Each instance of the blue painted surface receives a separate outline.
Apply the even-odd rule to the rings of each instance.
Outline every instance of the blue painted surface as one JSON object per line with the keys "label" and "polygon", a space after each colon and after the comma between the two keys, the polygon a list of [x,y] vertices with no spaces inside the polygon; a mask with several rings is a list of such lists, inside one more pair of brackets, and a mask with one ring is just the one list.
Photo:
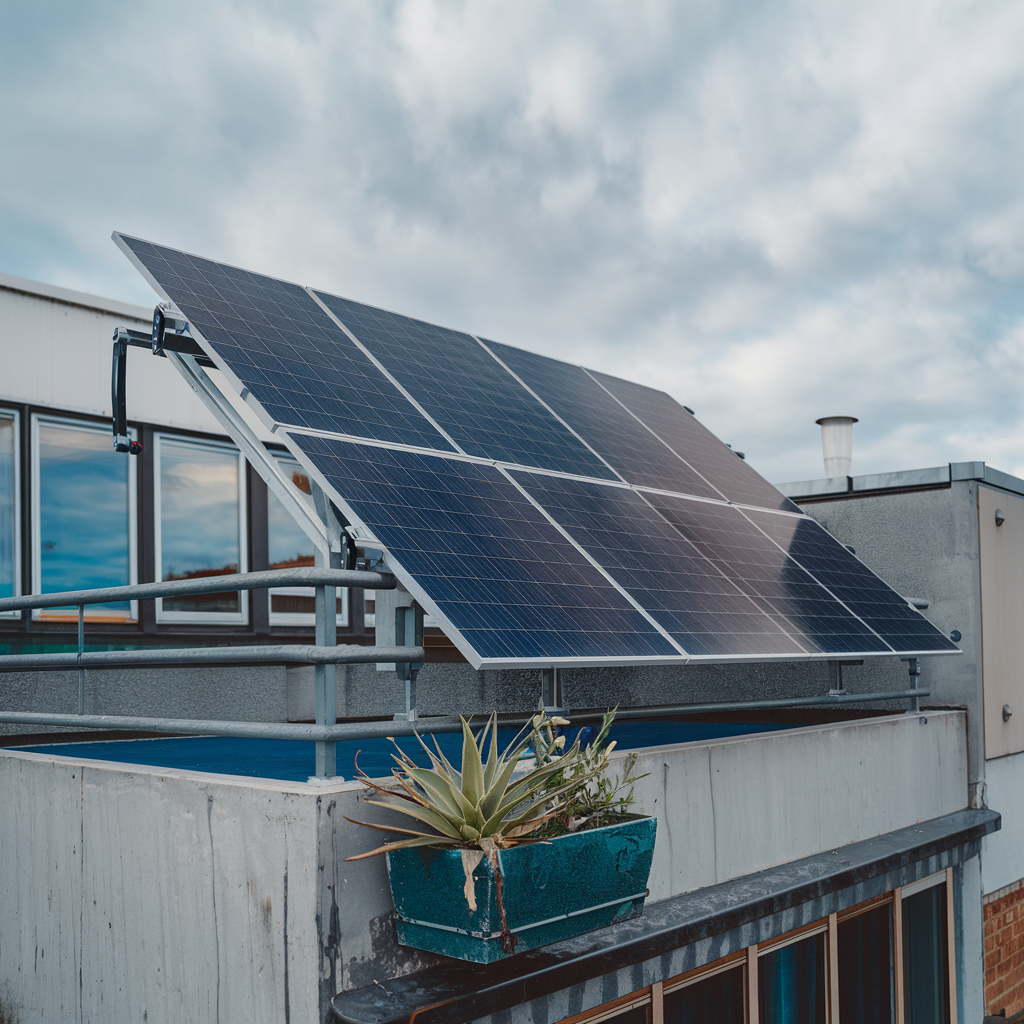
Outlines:
{"label": "blue painted surface", "polygon": [[[304,781],[315,772],[313,743],[307,741],[239,739],[216,737],[184,737],[56,744],[18,748],[34,752],[133,764],[289,781]],[[769,723],[646,721],[627,721],[614,724],[611,735],[621,749],[641,749],[645,747],[720,738],[785,729],[794,726]],[[389,774],[393,764],[391,742],[385,739],[369,739],[337,743],[337,769],[344,778],[354,778],[357,753],[360,768],[373,778]],[[458,764],[461,760],[461,736],[453,732],[435,736],[446,757]],[[398,742],[404,751],[425,767],[428,760],[414,737],[399,737]],[[503,746],[514,737],[513,729],[499,730],[499,741]],[[578,730],[570,727],[565,730],[570,744]],[[584,730],[593,736],[597,727],[587,725]]]}

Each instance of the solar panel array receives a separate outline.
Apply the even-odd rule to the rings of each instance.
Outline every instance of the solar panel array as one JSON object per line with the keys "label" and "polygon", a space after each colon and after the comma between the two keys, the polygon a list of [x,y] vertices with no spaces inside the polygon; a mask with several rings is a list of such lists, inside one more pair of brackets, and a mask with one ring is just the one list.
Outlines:
{"label": "solar panel array", "polygon": [[476,667],[818,658],[955,651],[955,645],[664,392],[553,359],[117,234],[114,238],[158,292],[188,319],[195,338],[352,521],[384,548],[389,566]]}

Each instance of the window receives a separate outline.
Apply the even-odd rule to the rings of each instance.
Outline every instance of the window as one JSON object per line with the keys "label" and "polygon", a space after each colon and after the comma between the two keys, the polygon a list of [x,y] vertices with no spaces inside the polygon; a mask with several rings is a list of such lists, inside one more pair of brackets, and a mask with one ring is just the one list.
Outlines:
{"label": "window", "polygon": [[[33,416],[33,588],[38,593],[127,585],[136,581],[135,548],[135,461],[112,450],[109,428],[85,422]],[[86,607],[87,617],[93,621],[122,621],[136,618],[135,601]],[[64,620],[77,617],[77,610],[46,609],[34,613],[38,618]]]}
{"label": "window", "polygon": [[[267,494],[268,546],[268,564],[271,569],[294,568],[314,565],[314,546],[312,542],[269,488]],[[314,625],[315,595],[312,586],[270,589],[270,625]],[[280,469],[292,483],[298,496],[312,507],[312,501],[309,481],[304,471],[296,461],[285,458],[278,458]],[[338,590],[336,599],[337,625],[343,626],[348,624],[347,610],[348,590]]]}
{"label": "window", "polygon": [[894,1002],[893,909],[891,901],[887,900],[882,904],[839,921],[837,929],[838,945],[838,979],[840,1018],[865,1024],[890,1024],[894,1020],[895,1006]]}
{"label": "window", "polygon": [[799,939],[760,955],[758,963],[758,986],[759,1018],[762,1024],[825,1024],[827,1000],[826,981],[826,936],[824,930],[805,938]]}
{"label": "window", "polygon": [[950,939],[953,917],[951,894],[952,868],[880,896],[762,944],[737,951],[717,961],[566,1019],[562,1024],[653,1024],[744,1024],[755,1019],[761,1024],[896,1024],[951,1024],[955,1019],[956,988]]}
{"label": "window", "polygon": [[[243,460],[234,446],[156,434],[155,439],[155,542],[157,570],[161,581],[190,579],[247,572]],[[180,621],[245,624],[248,620],[248,603],[241,591],[226,592],[156,600],[158,622]]]}
{"label": "window", "polygon": [[925,887],[906,887],[902,899],[902,923],[904,1014],[905,1024],[946,1024],[950,1019],[950,983],[948,965],[947,882],[944,874],[924,880]]}
{"label": "window", "polygon": [[664,996],[664,1024],[703,1024],[708,1021],[717,1024],[744,1024],[746,1017],[746,966],[744,961],[722,970],[704,975],[686,983],[681,988],[666,990]]}
{"label": "window", "polygon": [[[19,515],[20,496],[19,487],[19,420],[16,412],[0,409],[0,597],[11,597],[20,595],[20,548]],[[20,617],[20,612],[0,613],[0,617]]]}

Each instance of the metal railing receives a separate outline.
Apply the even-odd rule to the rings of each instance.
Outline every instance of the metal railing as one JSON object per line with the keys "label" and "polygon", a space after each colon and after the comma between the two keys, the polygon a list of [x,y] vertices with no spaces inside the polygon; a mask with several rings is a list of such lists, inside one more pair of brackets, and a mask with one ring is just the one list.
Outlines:
{"label": "metal railing", "polygon": [[132,729],[174,733],[313,740],[317,746],[317,775],[335,775],[334,745],[338,740],[395,734],[398,730],[389,722],[335,725],[336,707],[331,700],[317,699],[317,725],[281,723],[216,721],[85,714],[85,671],[90,668],[160,666],[256,664],[308,664],[333,667],[338,664],[413,663],[424,661],[422,646],[385,646],[338,645],[329,641],[336,633],[328,629],[325,643],[293,645],[278,644],[96,652],[85,652],[85,606],[98,604],[292,586],[313,586],[317,594],[318,619],[327,619],[324,609],[334,609],[336,588],[395,589],[397,580],[387,573],[326,568],[300,568],[257,572],[0,599],[0,612],[78,606],[78,650],[74,653],[0,655],[0,672],[78,669],[78,715],[0,711],[0,723],[70,726],[93,729]]}
{"label": "metal railing", "polygon": [[[316,724],[283,723],[84,714],[85,672],[89,668],[198,665],[305,664],[319,665],[393,663],[400,665],[424,661],[422,646],[372,646],[324,644],[277,644],[98,652],[84,651],[84,609],[86,605],[286,586],[314,586],[318,592],[318,619],[329,618],[322,610],[334,608],[333,589],[343,586],[382,590],[395,589],[397,580],[388,573],[321,568],[305,568],[257,572],[110,588],[0,599],[0,611],[78,606],[78,651],[74,653],[0,655],[0,672],[77,669],[79,674],[78,714],[0,711],[0,723],[111,730],[141,730],[184,735],[205,735],[262,739],[291,739],[315,742],[317,775],[335,775],[335,743],[342,741],[428,733],[459,732],[462,724],[458,716],[437,716],[430,719],[336,723],[336,704],[330,700],[318,700]],[[929,689],[916,686],[921,669],[916,659],[910,664],[911,689],[852,694],[841,690],[818,696],[629,708],[618,711],[621,720],[687,715],[910,700],[912,712],[917,710],[919,699],[930,695]],[[573,713],[575,723],[600,719],[601,712]],[[522,724],[529,716],[501,716],[503,724]]]}

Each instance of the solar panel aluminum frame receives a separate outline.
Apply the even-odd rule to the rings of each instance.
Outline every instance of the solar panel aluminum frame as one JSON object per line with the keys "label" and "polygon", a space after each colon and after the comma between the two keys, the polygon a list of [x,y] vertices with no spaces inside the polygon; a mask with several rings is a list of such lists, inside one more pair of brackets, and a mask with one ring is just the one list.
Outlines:
{"label": "solar panel aluminum frame", "polygon": [[[570,537],[569,541],[611,584],[628,602],[644,616],[679,654],[669,655],[622,657],[486,658],[480,656],[473,646],[416,579],[388,550],[350,504],[291,437],[291,433],[324,436],[321,432],[305,431],[283,431],[282,437],[292,454],[309,471],[310,475],[345,515],[356,534],[358,546],[373,547],[383,552],[388,571],[394,575],[432,618],[474,669],[481,670],[564,667],[625,667],[639,665],[685,665],[693,659],[667,633],[659,624]],[[507,478],[502,465],[479,457],[449,453],[440,454],[431,452],[433,456],[452,461],[469,462],[496,468]],[[395,448],[389,444],[358,441],[368,447]],[[518,491],[523,492],[514,481],[510,481]],[[537,505],[529,496],[525,495],[532,505]]]}
{"label": "solar panel aluminum frame", "polygon": [[[959,650],[923,650],[911,652],[895,649],[836,594],[801,563],[793,559],[795,565],[868,630],[890,648],[886,651],[868,650],[837,653],[806,651],[802,654],[786,654],[764,653],[728,655],[687,654],[686,663],[701,664],[736,664],[758,662],[828,661],[899,656],[903,658],[929,656],[940,654],[960,654]],[[642,497],[644,493],[659,494],[714,506],[734,508],[742,514],[746,508],[762,513],[815,522],[805,514],[796,514],[781,510],[772,510],[751,506],[741,506],[729,502],[613,481],[600,481],[580,477],[586,482],[633,491]],[[512,469],[522,471],[521,466],[499,465],[498,469],[542,512],[551,524],[625,596],[652,621],[657,622],[615,578],[613,574],[592,557],[570,532],[559,525],[546,509],[505,470]],[[785,555],[791,557],[787,551],[748,517],[744,515],[753,527],[765,536],[766,540]],[[530,474],[565,478],[569,475],[538,469],[529,469]],[[908,604],[908,608],[922,619],[928,621],[919,611]],[[673,638],[668,637],[675,647],[681,646]],[[872,572],[885,587],[889,586]],[[659,630],[665,631],[658,622]]]}
{"label": "solar panel aluminum frame", "polygon": [[[296,429],[302,432],[310,432],[305,428],[275,420],[196,326],[189,321],[189,333],[233,388],[238,398],[252,411],[267,430],[275,435],[286,429]],[[444,438],[454,445],[448,436],[379,362],[324,305],[311,288],[280,278],[275,278],[283,283],[302,289],[346,336],[362,354],[366,356],[407,402]],[[170,296],[121,236],[116,230],[112,235],[113,241],[160,297],[181,319],[186,319]],[[382,444],[387,447],[433,454],[452,454],[439,449],[423,448],[389,441]],[[327,436],[364,443],[382,443],[365,436],[336,433],[328,431],[315,431]],[[455,452],[462,451],[455,445]],[[197,255],[196,259],[206,259]]]}
{"label": "solar panel aluminum frame", "polygon": [[[273,419],[251,393],[216,350],[193,325],[189,324],[190,334],[204,352],[224,376],[241,399],[271,433],[275,434],[284,426]],[[119,232],[115,231],[111,236],[113,241],[136,269],[164,302],[169,303],[173,310],[180,313],[172,298],[128,245],[124,241]]]}
{"label": "solar panel aluminum frame", "polygon": [[[736,663],[771,661],[834,661],[841,656],[834,653],[691,655],[671,638],[665,628],[606,570],[591,556],[569,532],[559,527],[550,514],[509,476],[508,469],[572,479],[573,474],[468,455],[460,451],[452,452],[357,436],[294,426],[276,421],[230,369],[196,328],[191,332],[199,345],[223,374],[227,385],[236,392],[233,397],[199,369],[208,391],[206,403],[220,420],[226,431],[247,453],[256,457],[255,467],[265,479],[268,472],[276,475],[276,463],[261,442],[252,443],[255,436],[242,419],[236,407],[240,400],[275,437],[279,438],[350,520],[366,543],[371,543],[385,552],[388,567],[439,625],[475,669],[626,666],[645,664]],[[372,529],[360,520],[354,509],[292,440],[291,433],[334,438],[370,447],[408,451],[448,460],[471,462],[495,468],[524,495],[571,545],[607,580],[632,607],[641,613],[679,654],[624,657],[577,656],[557,658],[482,658],[414,578],[374,535]],[[156,292],[173,305],[173,301],[115,231],[114,240]],[[886,651],[842,652],[842,658],[892,656],[897,653],[903,657],[942,653],[960,653],[956,650],[896,651],[881,637],[890,649]],[[350,333],[343,325],[339,325],[344,332],[436,431],[439,427],[406,393]],[[657,488],[583,476],[578,479],[605,486],[617,486],[636,491],[641,496],[643,492],[660,493]],[[797,563],[809,577],[841,604],[846,611],[864,625],[869,631],[878,635],[870,626],[801,563]],[[688,500],[735,507],[740,511],[747,506],[733,502],[669,491],[661,493]],[[195,390],[197,384],[191,379],[194,359],[171,360]],[[751,511],[807,519],[805,515],[750,505]],[[313,298],[319,305],[323,305],[311,289],[296,285]],[[785,553],[785,549],[768,535],[764,534],[769,541]],[[489,352],[488,346],[479,339],[475,339]],[[504,367],[503,362],[491,351],[496,361]],[[439,435],[452,443],[442,430]],[[223,415],[218,414],[217,405],[222,408]]]}

